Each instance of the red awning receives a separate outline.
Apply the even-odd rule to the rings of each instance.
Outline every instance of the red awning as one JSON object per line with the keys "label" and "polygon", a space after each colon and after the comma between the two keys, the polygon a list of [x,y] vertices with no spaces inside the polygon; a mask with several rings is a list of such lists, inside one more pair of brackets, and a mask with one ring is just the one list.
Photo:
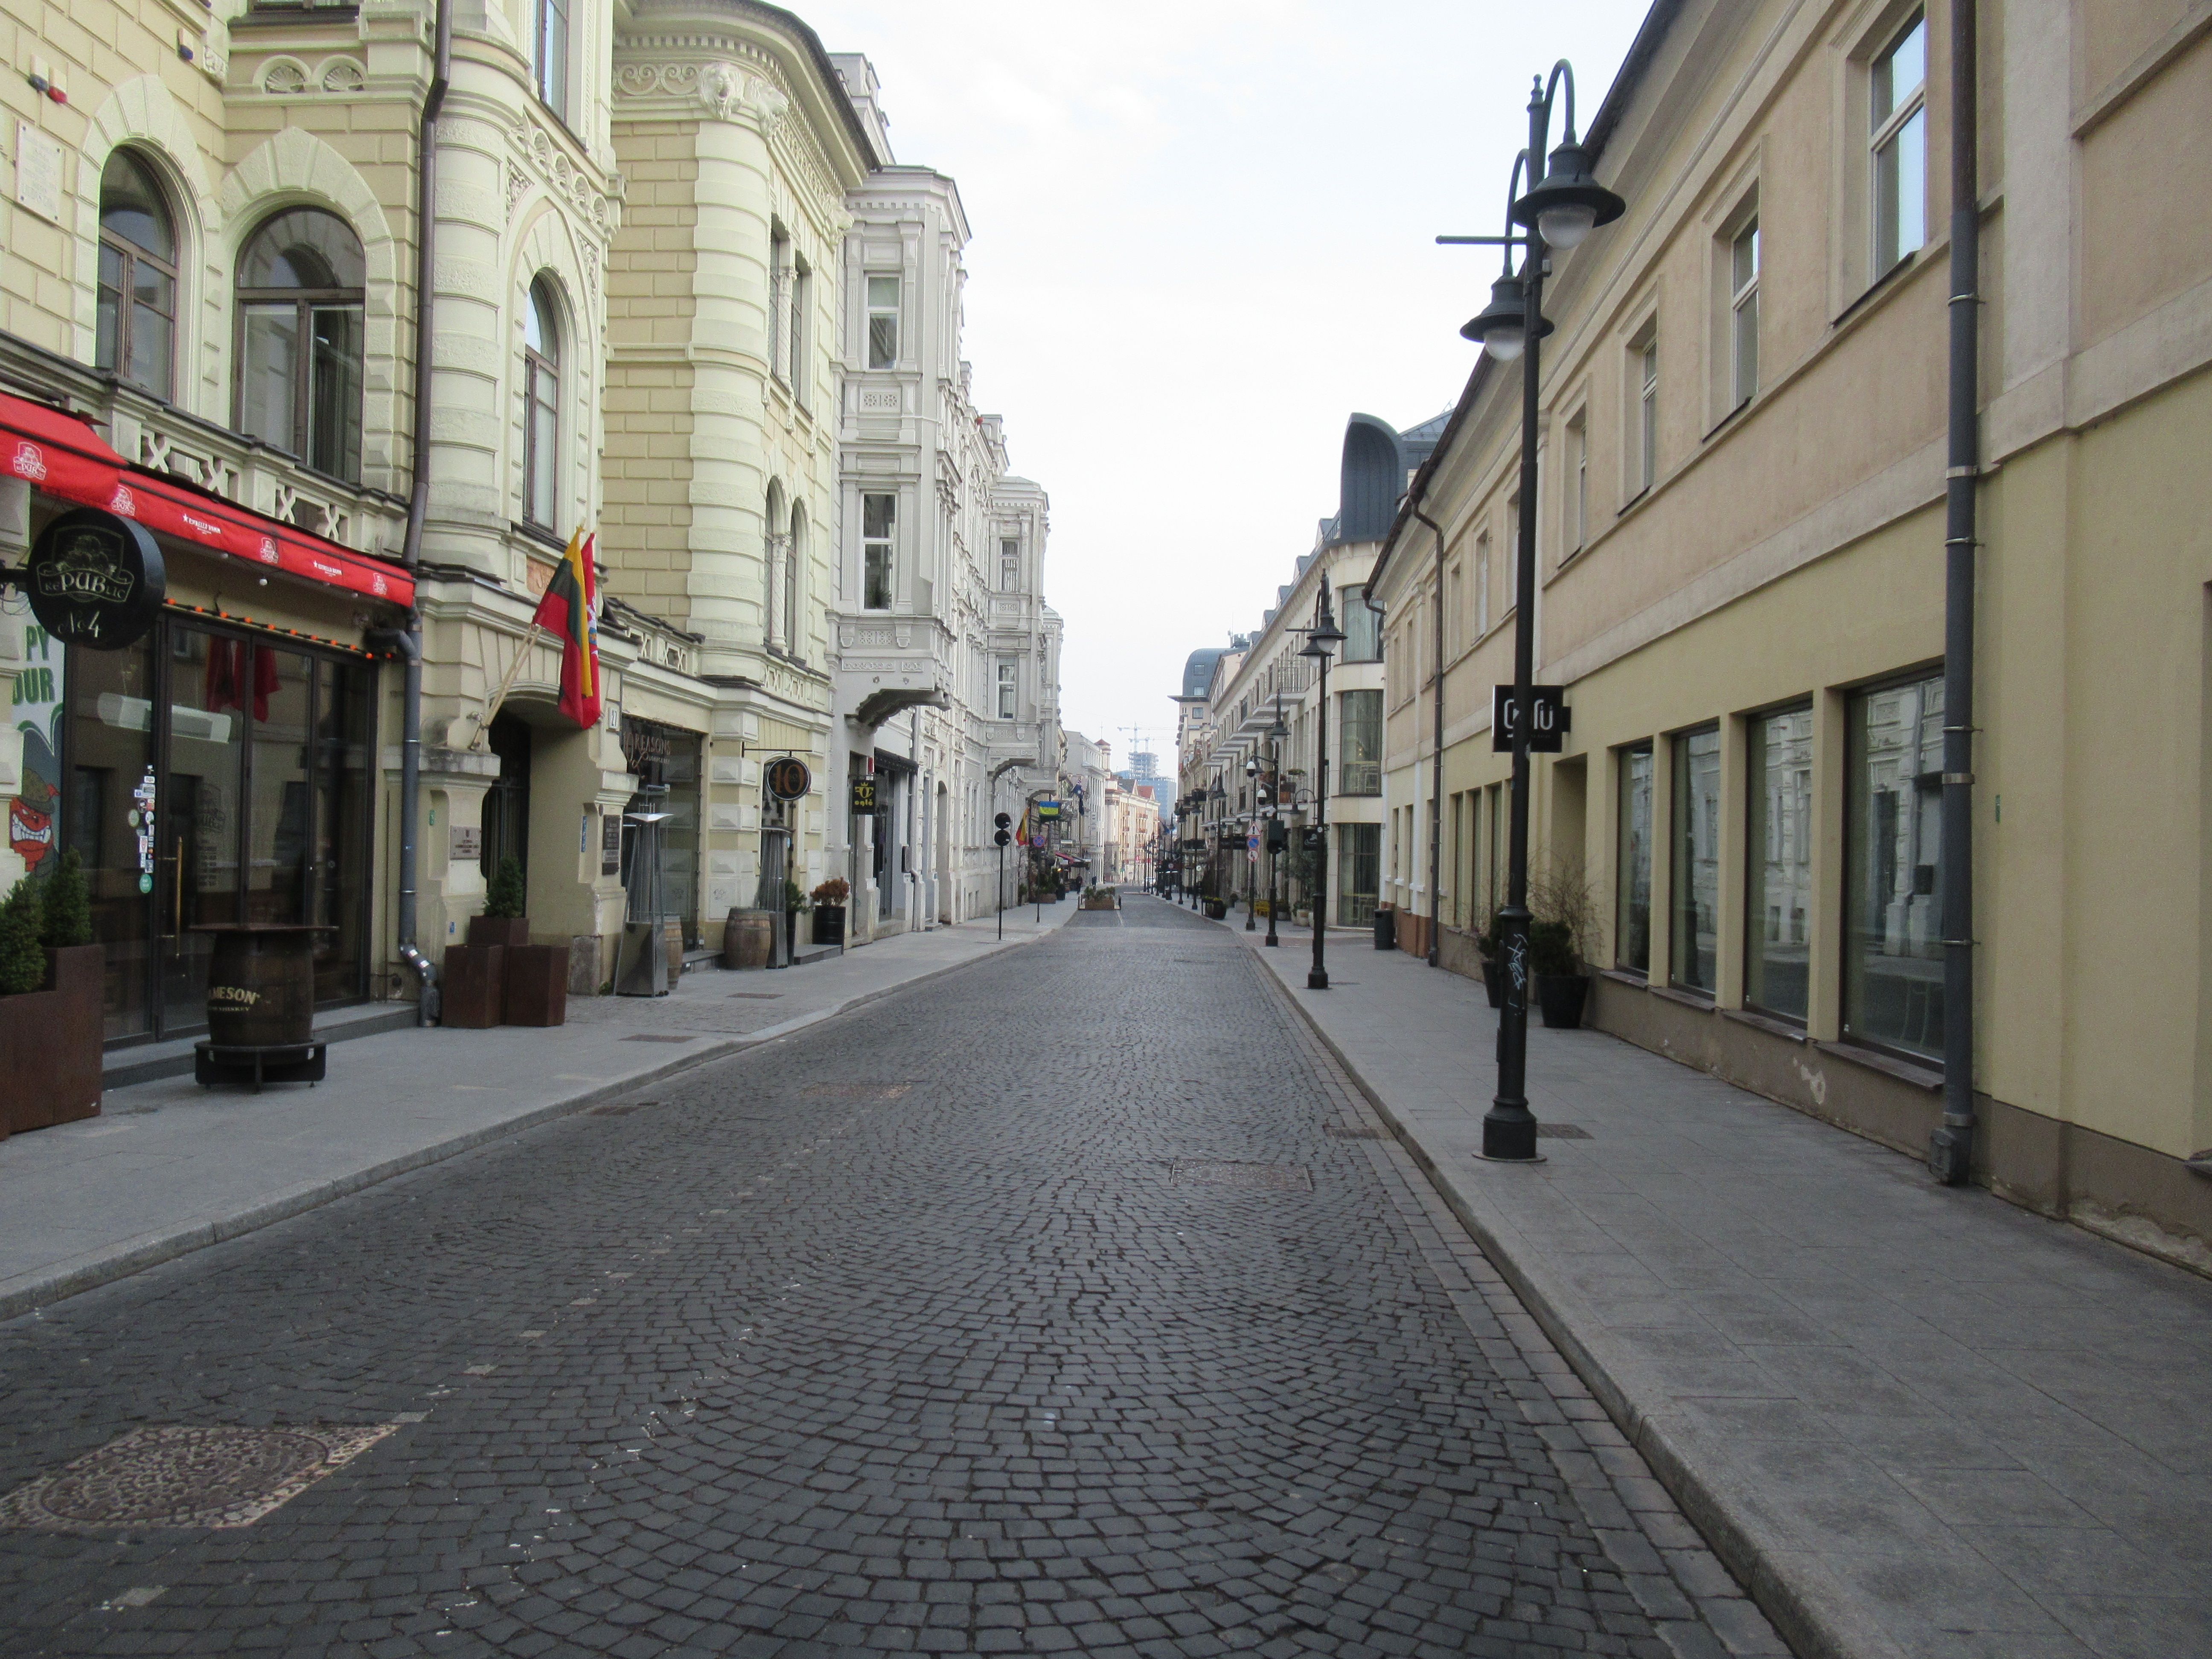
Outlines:
{"label": "red awning", "polygon": [[82,420],[30,401],[0,392],[0,471],[27,481],[45,493],[133,519],[150,529],[318,582],[404,606],[414,602],[413,579],[395,565],[346,549],[296,527],[191,488],[182,482],[128,463]]}

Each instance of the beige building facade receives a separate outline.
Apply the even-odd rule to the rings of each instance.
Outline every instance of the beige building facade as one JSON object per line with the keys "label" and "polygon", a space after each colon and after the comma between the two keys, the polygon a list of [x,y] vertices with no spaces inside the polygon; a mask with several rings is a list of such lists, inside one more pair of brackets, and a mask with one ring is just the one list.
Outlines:
{"label": "beige building facade", "polygon": [[[1565,685],[1574,722],[1562,754],[1534,760],[1533,862],[1555,911],[1584,896],[1596,1024],[1907,1152],[1923,1153],[1941,1110],[1945,447],[1954,14],[1934,5],[1659,4],[1587,137],[1627,214],[1553,262],[1541,391],[1535,680]],[[2212,171],[2212,46],[2194,9],[2175,3],[1979,8],[1980,466],[1973,774],[1976,1176],[2002,1194],[2205,1271],[2212,1267],[2212,932],[2206,927],[2212,554],[2201,451],[2212,408],[2212,243],[2196,202]],[[1433,844],[1443,965],[1475,972],[1474,939],[1503,898],[1506,757],[1491,747],[1492,686],[1510,679],[1522,375],[1485,362],[1401,511],[1375,585],[1389,618],[1388,798],[1403,858],[1385,878],[1392,902],[1419,913]],[[1442,673],[1443,751],[1437,791],[1433,698]]]}

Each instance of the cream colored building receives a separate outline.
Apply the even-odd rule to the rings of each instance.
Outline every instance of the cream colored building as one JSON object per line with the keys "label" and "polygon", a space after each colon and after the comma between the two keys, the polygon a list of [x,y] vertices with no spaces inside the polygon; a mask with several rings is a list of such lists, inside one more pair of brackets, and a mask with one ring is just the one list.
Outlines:
{"label": "cream colored building", "polygon": [[[501,856],[525,860],[532,936],[570,944],[573,993],[606,987],[623,922],[643,902],[636,814],[660,817],[662,912],[693,945],[719,945],[722,915],[830,874],[842,744],[833,744],[830,610],[842,574],[838,415],[849,345],[843,278],[852,196],[884,161],[880,126],[799,17],[749,0],[639,0],[612,9],[534,0],[381,0],[362,7],[112,3],[19,12],[10,183],[0,208],[0,536],[10,563],[66,508],[87,505],[139,520],[165,554],[169,602],[149,635],[124,651],[60,646],[12,605],[0,620],[0,665],[15,694],[0,759],[0,797],[10,824],[0,880],[74,845],[92,868],[114,1041],[175,1036],[204,1021],[204,921],[325,921],[317,991],[325,1004],[412,993],[398,917],[404,684],[398,641],[419,611],[422,658],[416,930],[428,967],[464,933]],[[527,624],[568,536],[597,531],[605,708],[588,731],[558,713],[558,644]],[[768,797],[763,766],[784,755],[807,763],[811,792],[786,807]],[[1042,493],[1023,485],[1009,514],[1042,513]],[[1037,618],[1040,673],[1059,623]],[[427,362],[415,337],[430,305]]]}
{"label": "cream colored building", "polygon": [[[1565,685],[1574,722],[1561,755],[1535,759],[1533,842],[1539,875],[1588,884],[1596,1024],[1910,1153],[1921,1154],[1939,1115],[1943,1035],[1940,868],[1952,37],[1946,8],[1771,3],[1656,5],[1587,140],[1627,215],[1555,260],[1545,301],[1535,679]],[[2212,179],[2212,53],[2197,8],[2146,3],[1982,8],[1978,45],[1981,433],[1973,814],[1977,1174],[2005,1196],[2212,1271],[2212,930],[2208,930],[2212,513],[2201,455],[2212,425],[2212,221],[2197,209]],[[1375,587],[1389,617],[1389,805],[1402,849],[1389,896],[1426,909],[1437,609],[1443,632],[1442,947],[1445,966],[1474,972],[1473,935],[1502,897],[1504,757],[1491,750],[1491,687],[1510,678],[1521,373],[1477,368],[1384,551]]]}

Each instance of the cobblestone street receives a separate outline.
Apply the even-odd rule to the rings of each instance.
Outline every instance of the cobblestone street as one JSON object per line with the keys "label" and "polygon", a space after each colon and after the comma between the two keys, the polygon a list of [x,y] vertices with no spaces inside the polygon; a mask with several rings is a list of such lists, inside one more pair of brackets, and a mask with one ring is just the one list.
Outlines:
{"label": "cobblestone street", "polygon": [[841,1650],[1169,1655],[1778,1654],[1781,1648],[1248,953],[1231,936],[1152,899],[782,1040],[0,1327],[0,1495],[142,1428],[398,1425],[249,1525],[0,1529],[0,1649],[9,1654],[811,1654]]}

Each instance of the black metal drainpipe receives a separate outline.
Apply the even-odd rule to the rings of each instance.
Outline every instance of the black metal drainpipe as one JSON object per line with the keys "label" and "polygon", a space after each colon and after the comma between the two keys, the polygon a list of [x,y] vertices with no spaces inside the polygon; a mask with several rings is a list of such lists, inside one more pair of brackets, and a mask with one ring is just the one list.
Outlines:
{"label": "black metal drainpipe", "polygon": [[1443,763],[1444,749],[1444,647],[1445,644],[1444,588],[1445,534],[1438,525],[1410,504],[1407,511],[1434,533],[1437,544],[1436,568],[1437,599],[1434,633],[1433,748],[1429,852],[1430,921],[1426,962],[1431,968],[1440,964],[1440,844]]}
{"label": "black metal drainpipe", "polygon": [[[449,85],[452,40],[451,0],[439,0],[436,11],[433,70],[420,117],[416,213],[415,367],[411,486],[402,559],[417,580],[427,510],[434,323],[435,197],[438,150],[435,124]],[[410,615],[404,674],[398,904],[396,924],[398,953],[418,978],[417,1024],[428,1024],[440,1012],[435,969],[416,942],[422,719],[422,635],[419,598]]]}
{"label": "black metal drainpipe", "polygon": [[1978,61],[1975,0],[1954,0],[1951,10],[1951,214],[1948,424],[1947,483],[1942,929],[1945,951],[1943,1119],[1929,1144],[1930,1170],[1944,1185],[1961,1185],[1969,1179],[1974,1139],[1973,1060],[1972,756],[1978,453]]}

